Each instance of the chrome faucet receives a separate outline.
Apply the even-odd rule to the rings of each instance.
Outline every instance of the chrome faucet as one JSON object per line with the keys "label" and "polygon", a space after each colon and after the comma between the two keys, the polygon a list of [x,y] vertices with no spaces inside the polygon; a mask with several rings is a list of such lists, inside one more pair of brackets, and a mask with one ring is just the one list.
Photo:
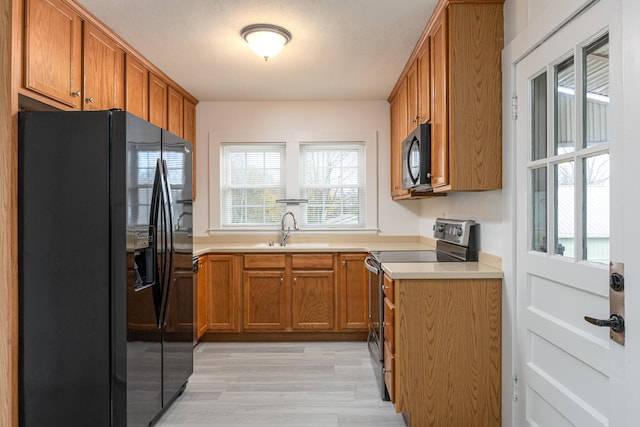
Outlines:
{"label": "chrome faucet", "polygon": [[291,211],[287,211],[282,217],[281,222],[281,237],[280,246],[285,246],[290,236],[291,229],[288,225],[285,231],[285,221],[287,216],[290,215],[293,221],[294,230],[299,230],[299,226],[296,219],[294,215]]}

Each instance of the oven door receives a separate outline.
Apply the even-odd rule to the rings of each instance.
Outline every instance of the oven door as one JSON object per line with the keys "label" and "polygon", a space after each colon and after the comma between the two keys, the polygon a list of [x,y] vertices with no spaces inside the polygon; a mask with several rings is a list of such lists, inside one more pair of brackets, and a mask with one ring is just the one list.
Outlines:
{"label": "oven door", "polygon": [[383,307],[381,303],[382,292],[381,289],[381,282],[383,279],[383,274],[378,261],[373,256],[368,256],[365,260],[365,266],[369,272],[369,335],[368,337],[369,349],[373,358],[379,361],[383,360],[382,325],[382,311]]}

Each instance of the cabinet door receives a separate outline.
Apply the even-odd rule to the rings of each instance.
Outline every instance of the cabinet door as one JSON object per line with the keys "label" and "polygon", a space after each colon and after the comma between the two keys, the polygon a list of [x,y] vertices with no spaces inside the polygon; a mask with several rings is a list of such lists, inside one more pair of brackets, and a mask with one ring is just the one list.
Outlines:
{"label": "cabinet door", "polygon": [[[184,121],[183,126],[184,132],[183,138],[188,141],[192,143],[194,148],[194,159],[195,157],[196,129],[196,104],[185,98],[184,101],[184,110],[183,117]],[[195,169],[194,172],[195,175]]]}
{"label": "cabinet door", "polygon": [[140,62],[130,55],[126,55],[126,87],[125,110],[145,120],[148,120],[148,113],[149,73],[147,68]]}
{"label": "cabinet door", "polygon": [[431,39],[431,71],[433,102],[433,110],[431,114],[432,130],[432,184],[434,188],[446,186],[449,178],[448,111],[447,75],[448,67],[447,46],[448,42],[447,25],[447,10],[444,9],[436,22],[430,35]]}
{"label": "cabinet door", "polygon": [[411,132],[418,124],[420,119],[419,110],[420,97],[419,88],[419,76],[418,61],[416,60],[409,69],[406,77],[407,87],[407,100],[408,104],[407,106],[408,110],[407,114],[408,124],[408,132]]}
{"label": "cabinet door", "polygon": [[84,110],[104,110],[114,108],[124,108],[124,53],[113,40],[89,23],[85,21],[84,28],[84,73],[85,77]]}
{"label": "cabinet door", "polygon": [[183,127],[183,118],[184,104],[183,95],[174,88],[169,85],[168,92],[168,106],[167,129],[172,133],[180,137],[184,136]]}
{"label": "cabinet door", "polygon": [[431,116],[431,88],[430,57],[430,40],[428,37],[424,43],[418,56],[417,61],[418,85],[418,109],[419,123],[423,123],[430,120]]}
{"label": "cabinet door", "polygon": [[208,264],[206,256],[200,256],[198,264],[198,272],[197,303],[197,339],[199,340],[208,327],[208,322],[207,318],[208,310],[208,292],[209,288],[208,277]]}
{"label": "cabinet door", "polygon": [[151,72],[149,74],[149,121],[159,127],[167,130],[167,114],[168,92],[168,86],[166,82]]}
{"label": "cabinet door", "polygon": [[406,84],[402,84],[395,96],[391,101],[390,107],[391,117],[390,129],[391,133],[390,148],[391,191],[391,195],[394,200],[406,197],[410,193],[402,188],[402,142],[407,135],[407,93]]}
{"label": "cabinet door", "polygon": [[207,285],[208,289],[207,296],[208,301],[207,308],[207,316],[208,330],[213,331],[234,331],[238,330],[236,311],[239,301],[237,301],[235,289],[234,259],[234,255],[208,255],[207,260]]}
{"label": "cabinet door", "polygon": [[245,270],[243,277],[244,311],[244,323],[243,325],[245,330],[283,330],[286,326],[286,290],[284,280],[285,272],[282,270],[260,271],[262,270],[248,271]]}
{"label": "cabinet door", "polygon": [[81,18],[60,0],[28,0],[25,4],[25,39],[24,43],[25,53],[25,87],[76,109],[82,109],[82,31]]}
{"label": "cabinet door", "polygon": [[292,329],[315,329],[332,330],[334,326],[335,311],[334,308],[334,271],[293,271],[292,278]]}
{"label": "cabinet door", "polygon": [[368,296],[369,292],[368,287],[368,272],[364,264],[364,260],[368,254],[345,254],[340,256],[339,302],[340,306],[339,329],[364,330],[368,330],[368,322],[369,306]]}

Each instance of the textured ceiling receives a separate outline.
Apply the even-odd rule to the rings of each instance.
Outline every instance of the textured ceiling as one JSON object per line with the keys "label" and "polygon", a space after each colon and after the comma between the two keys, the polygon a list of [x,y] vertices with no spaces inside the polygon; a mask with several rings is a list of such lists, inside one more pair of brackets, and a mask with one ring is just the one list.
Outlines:
{"label": "textured ceiling", "polygon": [[[385,100],[394,85],[438,0],[146,0],[76,0],[179,84],[201,101],[320,100]],[[266,23],[284,26],[293,34],[292,40],[278,56],[266,62],[251,51],[239,34],[244,25]]]}

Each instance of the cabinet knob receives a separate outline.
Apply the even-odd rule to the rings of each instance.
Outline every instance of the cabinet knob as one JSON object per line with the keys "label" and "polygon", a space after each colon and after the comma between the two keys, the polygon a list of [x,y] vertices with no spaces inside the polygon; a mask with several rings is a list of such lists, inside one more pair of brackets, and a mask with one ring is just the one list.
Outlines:
{"label": "cabinet knob", "polygon": [[383,374],[390,373],[393,371],[391,369],[383,368]]}
{"label": "cabinet knob", "polygon": [[297,282],[297,278],[294,277],[293,279],[293,283],[296,284]]}
{"label": "cabinet knob", "polygon": [[347,263],[344,259],[342,262],[342,266],[346,266]]}
{"label": "cabinet knob", "polygon": [[76,92],[71,92],[71,95],[75,97],[79,97],[81,96],[81,92],[79,91],[74,91]]}
{"label": "cabinet knob", "polygon": [[284,282],[284,278],[282,276],[280,279],[280,283],[283,283]]}
{"label": "cabinet knob", "polygon": [[88,98],[86,100],[87,103],[92,103],[94,102],[94,98],[92,97]]}

